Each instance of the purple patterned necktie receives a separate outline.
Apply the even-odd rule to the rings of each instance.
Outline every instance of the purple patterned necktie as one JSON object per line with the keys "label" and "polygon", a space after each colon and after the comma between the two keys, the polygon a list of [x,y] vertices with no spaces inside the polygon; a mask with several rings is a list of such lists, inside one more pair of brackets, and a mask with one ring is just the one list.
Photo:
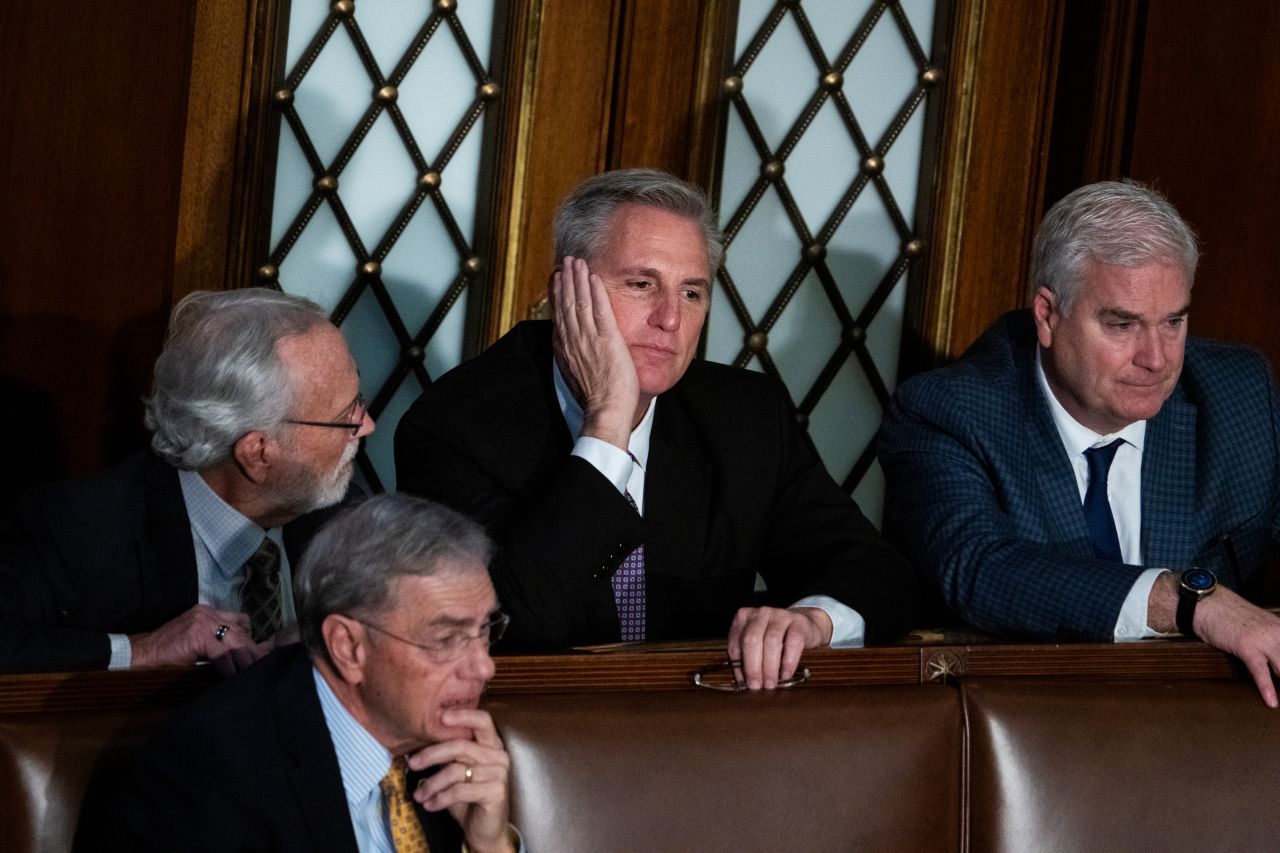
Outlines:
{"label": "purple patterned necktie", "polygon": [[[621,640],[626,641],[643,641],[645,637],[645,590],[644,547],[641,543],[621,564],[614,574],[611,580],[621,627]],[[632,507],[638,509],[634,500],[628,492],[625,496]]]}

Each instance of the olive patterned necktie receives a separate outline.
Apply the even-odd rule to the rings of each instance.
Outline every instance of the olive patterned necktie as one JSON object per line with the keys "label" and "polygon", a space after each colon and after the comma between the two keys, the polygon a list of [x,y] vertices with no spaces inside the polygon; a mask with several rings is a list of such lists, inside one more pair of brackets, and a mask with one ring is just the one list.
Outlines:
{"label": "olive patterned necktie", "polygon": [[273,636],[281,627],[282,613],[279,572],[280,568],[280,551],[274,541],[266,536],[256,552],[244,564],[244,578],[241,588],[241,607],[250,617],[253,642],[261,642]]}

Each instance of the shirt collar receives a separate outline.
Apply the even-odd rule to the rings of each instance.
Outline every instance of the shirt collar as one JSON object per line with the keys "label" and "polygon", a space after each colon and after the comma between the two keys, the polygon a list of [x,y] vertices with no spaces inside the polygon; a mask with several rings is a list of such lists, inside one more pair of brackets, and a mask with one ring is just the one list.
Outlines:
{"label": "shirt collar", "polygon": [[380,785],[394,758],[350,713],[335,694],[321,673],[313,665],[312,672],[321,707],[336,753],[349,807],[358,807],[367,801],[374,790],[381,794]]}
{"label": "shirt collar", "polygon": [[277,545],[281,545],[279,528],[267,532],[244,516],[218,496],[197,471],[179,470],[178,476],[192,529],[204,544],[221,574],[227,578],[233,578],[241,571],[244,564],[256,551],[262,543],[264,534],[271,536]]}
{"label": "shirt collar", "polygon": [[1037,380],[1043,394],[1048,402],[1053,420],[1064,446],[1072,457],[1083,454],[1086,449],[1111,443],[1114,439],[1119,438],[1134,446],[1139,452],[1143,450],[1147,420],[1137,421],[1126,426],[1117,432],[1105,435],[1100,434],[1082,425],[1069,414],[1052,391],[1043,368],[1040,347],[1037,345],[1035,363]]}
{"label": "shirt collar", "polygon": [[[572,442],[576,442],[581,435],[584,418],[584,413],[581,406],[573,395],[556,361],[553,356],[552,362],[554,387],[561,412],[568,428]],[[642,471],[646,469],[656,402],[656,398],[651,400],[641,421],[630,434],[628,451]]]}

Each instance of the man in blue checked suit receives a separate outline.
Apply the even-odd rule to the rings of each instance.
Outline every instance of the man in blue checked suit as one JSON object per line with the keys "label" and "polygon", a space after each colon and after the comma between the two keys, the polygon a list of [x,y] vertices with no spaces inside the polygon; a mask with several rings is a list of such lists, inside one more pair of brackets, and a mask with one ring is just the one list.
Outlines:
{"label": "man in blue checked suit", "polygon": [[1280,537],[1280,402],[1269,366],[1261,353],[1240,346],[1186,337],[1187,318],[1198,253],[1195,236],[1166,198],[1134,182],[1104,182],[1083,187],[1053,205],[1036,236],[1030,309],[1003,316],[953,365],[913,378],[898,389],[880,432],[879,456],[887,478],[885,529],[962,619],[987,631],[1045,639],[1121,641],[1180,631],[1241,657],[1269,707],[1278,705],[1271,672],[1280,670],[1280,619],[1247,601],[1260,586],[1270,546]]}

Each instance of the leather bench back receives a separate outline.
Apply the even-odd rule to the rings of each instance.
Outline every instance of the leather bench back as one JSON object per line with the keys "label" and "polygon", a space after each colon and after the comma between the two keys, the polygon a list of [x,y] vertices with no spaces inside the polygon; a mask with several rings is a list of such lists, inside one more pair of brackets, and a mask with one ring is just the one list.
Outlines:
{"label": "leather bench back", "polygon": [[0,851],[71,851],[84,796],[92,779],[107,785],[123,760],[174,710],[165,706],[152,709],[39,712],[0,715],[0,827]]}
{"label": "leather bench back", "polygon": [[1249,681],[1116,682],[1096,683],[982,679],[963,684],[970,729],[970,850],[991,852],[1159,850],[1163,853],[1280,850],[1280,809],[1267,804],[1280,786],[1280,713],[1266,708]]}
{"label": "leather bench back", "polygon": [[751,695],[708,691],[497,696],[488,702],[512,760],[513,817],[530,849],[585,853],[674,850],[725,851],[947,851],[960,849],[962,722],[957,691],[913,687],[803,688]]}

